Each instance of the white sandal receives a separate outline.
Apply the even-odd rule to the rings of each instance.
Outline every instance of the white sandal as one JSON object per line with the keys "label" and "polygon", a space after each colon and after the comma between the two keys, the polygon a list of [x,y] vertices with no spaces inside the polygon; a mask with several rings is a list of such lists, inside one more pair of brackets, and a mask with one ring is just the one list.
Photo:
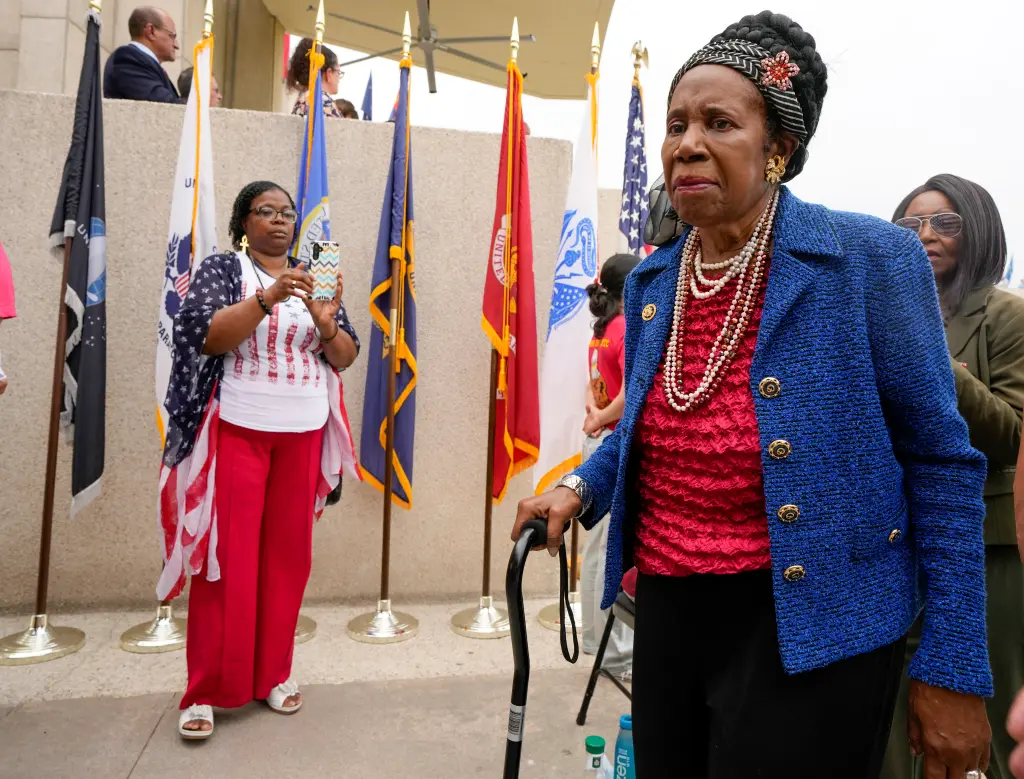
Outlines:
{"label": "white sandal", "polygon": [[[187,740],[203,740],[208,738],[212,735],[214,726],[213,711],[211,705],[199,704],[193,704],[179,714],[178,730],[181,737]],[[186,724],[195,721],[207,722],[211,725],[209,730],[193,730],[185,728]]]}
{"label": "white sandal", "polygon": [[279,713],[286,714],[292,714],[298,711],[302,705],[301,699],[295,704],[288,706],[283,705],[286,699],[300,694],[298,685],[290,679],[285,682],[278,685],[271,690],[266,702],[271,709]]}

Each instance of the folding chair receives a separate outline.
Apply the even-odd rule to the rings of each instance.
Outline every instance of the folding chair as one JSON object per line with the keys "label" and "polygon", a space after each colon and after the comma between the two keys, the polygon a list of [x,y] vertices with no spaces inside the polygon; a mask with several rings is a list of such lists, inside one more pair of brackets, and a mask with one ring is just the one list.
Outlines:
{"label": "folding chair", "polygon": [[616,619],[620,620],[632,630],[634,626],[635,610],[635,602],[620,588],[616,599],[610,611],[579,713],[576,720],[578,726],[585,725],[588,709],[599,677],[603,675],[608,679],[631,701],[631,691],[618,679],[602,667],[604,656]]}

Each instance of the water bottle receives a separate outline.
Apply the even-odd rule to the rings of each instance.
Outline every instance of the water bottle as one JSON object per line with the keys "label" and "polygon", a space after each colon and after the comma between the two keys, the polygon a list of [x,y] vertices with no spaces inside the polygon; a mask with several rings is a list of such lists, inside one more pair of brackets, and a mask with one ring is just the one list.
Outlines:
{"label": "water bottle", "polygon": [[605,740],[599,736],[588,736],[585,741],[586,753],[586,764],[583,775],[583,779],[613,779],[612,767],[605,753]]}
{"label": "water bottle", "polygon": [[615,750],[614,779],[636,779],[631,715],[621,715],[620,722],[620,730],[616,741]]}

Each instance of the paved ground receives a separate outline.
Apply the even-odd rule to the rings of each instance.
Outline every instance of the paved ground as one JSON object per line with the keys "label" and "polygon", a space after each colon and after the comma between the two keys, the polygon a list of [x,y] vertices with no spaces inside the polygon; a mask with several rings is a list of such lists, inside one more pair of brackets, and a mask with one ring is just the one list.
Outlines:
{"label": "paved ground", "polygon": [[[120,631],[146,617],[144,613],[69,615],[55,621],[85,629],[90,640],[80,654],[38,666],[0,669],[0,777],[176,778],[194,776],[222,779],[269,777],[357,777],[361,779],[401,779],[405,777],[501,777],[512,666],[510,641],[474,641],[456,637],[446,626],[454,605],[408,607],[422,621],[422,635],[403,644],[382,647],[357,644],[344,636],[344,626],[358,609],[320,607],[303,611],[319,622],[316,639],[296,648],[295,679],[304,685],[305,709],[291,717],[278,716],[258,703],[237,711],[218,713],[216,737],[202,744],[183,744],[176,735],[177,702],[184,679],[184,653],[148,656],[128,655],[115,646]],[[573,777],[583,769],[583,738],[593,732],[614,740],[618,715],[628,710],[628,702],[607,681],[599,686],[586,728],[574,725],[592,659],[584,655],[576,667],[561,660],[557,635],[530,622],[532,669],[521,777]],[[0,619],[3,634],[18,628],[23,620]],[[526,609],[533,615],[544,603],[529,603]]]}

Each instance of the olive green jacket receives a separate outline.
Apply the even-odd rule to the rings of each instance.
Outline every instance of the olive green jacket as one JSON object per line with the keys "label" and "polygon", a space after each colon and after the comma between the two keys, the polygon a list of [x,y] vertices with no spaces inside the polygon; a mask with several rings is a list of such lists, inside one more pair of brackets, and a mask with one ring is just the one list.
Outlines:
{"label": "olive green jacket", "polygon": [[985,543],[1017,545],[1013,501],[1013,484],[1021,438],[1022,412],[1024,405],[1024,298],[1004,289],[986,287],[974,291],[967,298],[960,312],[947,323],[946,334],[955,375],[959,409],[968,425],[972,444],[988,457],[989,473],[984,492],[987,509],[985,525]]}

